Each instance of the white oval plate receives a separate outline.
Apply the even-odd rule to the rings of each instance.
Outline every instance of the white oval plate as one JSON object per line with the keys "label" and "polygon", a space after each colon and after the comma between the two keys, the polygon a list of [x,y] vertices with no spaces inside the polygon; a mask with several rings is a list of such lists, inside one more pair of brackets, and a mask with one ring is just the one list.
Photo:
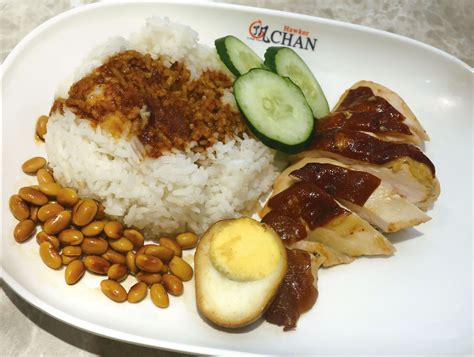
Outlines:
{"label": "white oval plate", "polygon": [[[3,229],[3,278],[15,291],[32,304],[62,321],[98,334],[134,343],[174,350],[211,354],[234,351],[271,354],[336,353],[467,353],[471,347],[472,274],[471,265],[471,237],[472,227],[469,191],[472,181],[472,97],[472,69],[452,56],[421,43],[380,31],[328,20],[274,11],[216,4],[150,3],[109,3],[83,7],[60,15],[38,27],[15,48],[3,64],[3,190],[2,201]],[[284,333],[280,328],[264,322],[243,331],[229,332],[216,329],[205,323],[196,312],[192,282],[186,284],[184,297],[172,298],[170,309],[156,309],[149,300],[139,304],[115,304],[106,299],[98,288],[100,278],[89,276],[76,286],[65,286],[63,273],[49,269],[40,261],[35,240],[21,245],[14,242],[11,232],[15,224],[8,209],[8,197],[22,185],[35,180],[23,176],[19,166],[26,158],[44,154],[44,148],[33,141],[34,120],[41,114],[48,113],[56,88],[74,69],[92,48],[114,35],[126,35],[138,29],[150,15],[165,16],[197,29],[202,42],[212,45],[214,39],[230,33],[244,39],[249,38],[249,26],[259,19],[278,42],[284,25],[300,30],[317,39],[315,50],[298,51],[316,74],[332,106],[346,88],[361,79],[376,81],[399,93],[411,107],[432,138],[426,145],[427,154],[435,163],[442,190],[441,197],[429,213],[434,219],[418,228],[389,236],[399,251],[391,258],[360,259],[349,265],[320,271],[319,299],[315,307],[301,318],[296,331]],[[248,43],[262,56],[268,44],[248,39]]]}

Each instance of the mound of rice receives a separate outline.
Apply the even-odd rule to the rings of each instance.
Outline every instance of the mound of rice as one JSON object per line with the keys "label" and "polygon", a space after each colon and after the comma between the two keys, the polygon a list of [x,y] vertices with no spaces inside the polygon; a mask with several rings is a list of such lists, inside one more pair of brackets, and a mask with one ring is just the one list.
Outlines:
{"label": "mound of rice", "polygon": [[[223,144],[219,142],[203,152],[174,152],[155,159],[144,156],[144,149],[138,139],[117,139],[99,127],[94,128],[87,120],[80,119],[72,112],[66,109],[63,114],[56,112],[51,115],[47,126],[46,145],[48,159],[58,182],[62,185],[77,188],[81,196],[100,199],[105,206],[107,214],[123,218],[124,223],[144,230],[150,237],[190,230],[201,233],[216,221],[251,213],[257,208],[259,198],[269,190],[276,175],[276,170],[273,164],[275,152],[256,140],[247,136],[232,139]],[[132,49],[155,56],[165,57],[168,64],[177,61],[184,61],[194,76],[199,76],[206,68],[223,70],[214,49],[198,43],[197,33],[188,27],[172,23],[168,19],[152,18],[141,31],[131,36],[129,40],[114,38],[107,44],[93,51],[94,56],[89,57],[77,73],[57,94],[64,96],[71,83],[80,78],[102,63],[108,56],[127,49]],[[224,95],[223,100],[232,103],[232,95]]]}

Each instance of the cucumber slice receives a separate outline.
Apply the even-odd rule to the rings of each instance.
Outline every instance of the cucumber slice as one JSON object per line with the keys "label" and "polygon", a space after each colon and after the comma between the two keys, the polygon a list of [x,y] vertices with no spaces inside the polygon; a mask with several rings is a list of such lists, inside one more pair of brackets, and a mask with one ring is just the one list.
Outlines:
{"label": "cucumber slice", "polygon": [[319,119],[329,114],[329,106],[323,91],[315,77],[303,60],[294,50],[286,47],[269,47],[264,54],[265,60],[264,62],[265,66],[281,76],[289,77],[294,83],[300,87],[306,98],[312,110],[314,117]]}
{"label": "cucumber slice", "polygon": [[280,76],[266,69],[253,69],[241,76],[234,81],[233,89],[237,104],[244,116],[250,130],[266,145],[277,150],[292,154],[302,151],[310,144],[314,127],[314,119],[310,108],[300,88],[288,78]]}
{"label": "cucumber slice", "polygon": [[238,77],[246,73],[253,68],[259,68],[263,67],[263,62],[259,56],[243,42],[234,36],[229,35],[215,40],[215,44],[217,52],[222,61],[233,74]]}

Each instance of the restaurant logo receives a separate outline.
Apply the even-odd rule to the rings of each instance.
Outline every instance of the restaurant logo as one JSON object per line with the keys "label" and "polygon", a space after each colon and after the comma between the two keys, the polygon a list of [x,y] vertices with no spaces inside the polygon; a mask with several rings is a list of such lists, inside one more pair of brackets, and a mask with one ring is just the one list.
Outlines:
{"label": "restaurant logo", "polygon": [[265,25],[262,20],[258,19],[250,23],[248,29],[249,38],[256,41],[262,41],[266,43],[279,44],[295,48],[314,51],[316,46],[317,39],[310,36],[309,32],[299,28],[286,25],[279,29],[271,29],[269,25]]}

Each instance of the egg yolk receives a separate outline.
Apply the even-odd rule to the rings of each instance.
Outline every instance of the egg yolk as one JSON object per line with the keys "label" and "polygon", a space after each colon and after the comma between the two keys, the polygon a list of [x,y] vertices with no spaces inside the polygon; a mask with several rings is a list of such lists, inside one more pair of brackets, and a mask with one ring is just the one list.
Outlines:
{"label": "egg yolk", "polygon": [[231,280],[240,281],[253,281],[262,279],[271,273],[276,267],[281,257],[281,250],[277,242],[280,238],[275,233],[253,219],[247,218],[231,221],[211,238],[210,247],[210,255],[211,261],[215,268]]}

